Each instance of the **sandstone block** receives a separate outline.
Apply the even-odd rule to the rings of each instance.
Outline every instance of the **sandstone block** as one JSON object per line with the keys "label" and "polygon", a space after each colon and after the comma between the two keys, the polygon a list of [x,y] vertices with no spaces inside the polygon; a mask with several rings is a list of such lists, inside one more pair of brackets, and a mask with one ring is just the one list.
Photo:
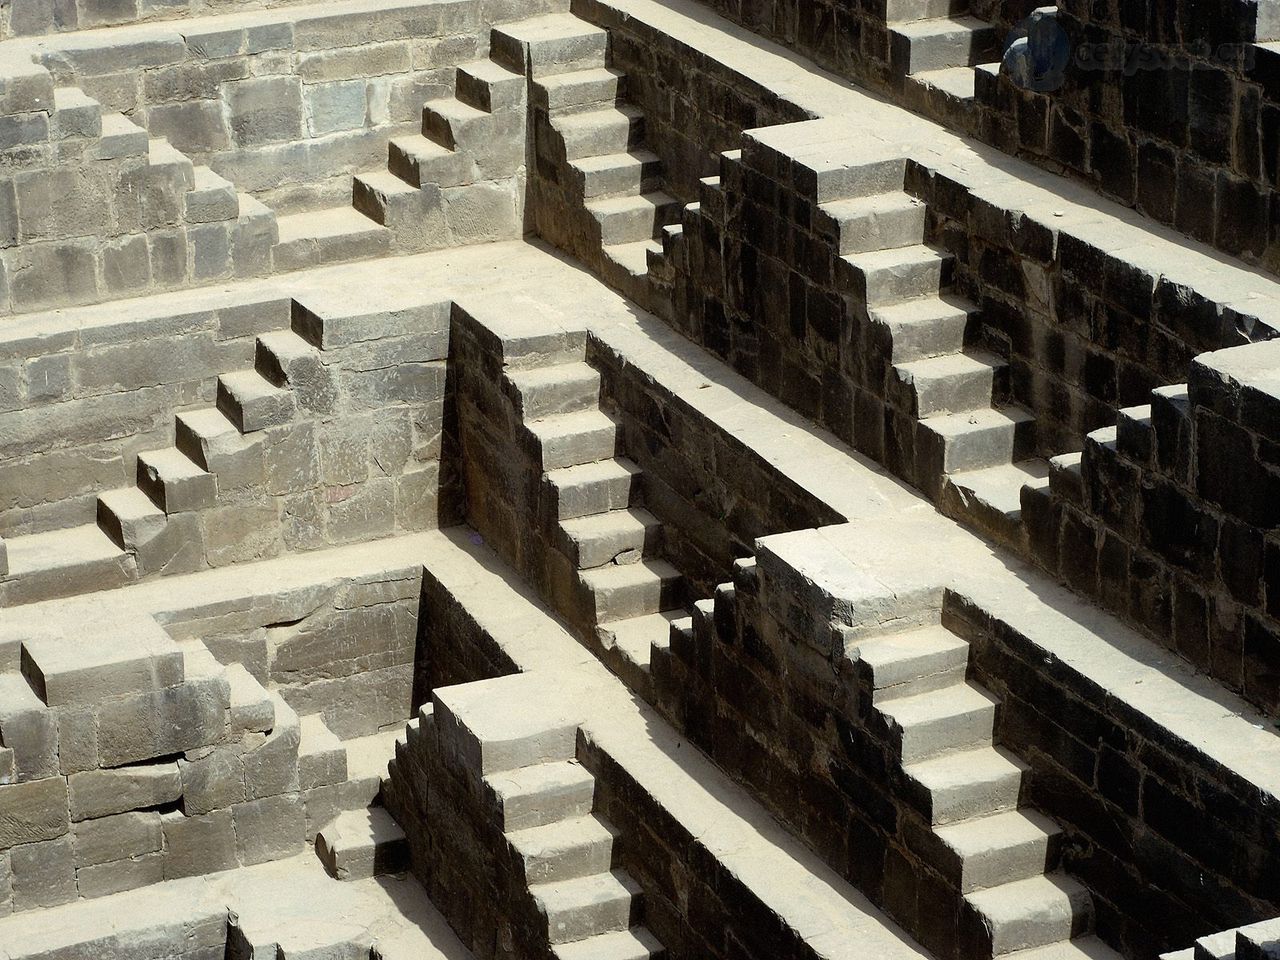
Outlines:
{"label": "sandstone block", "polygon": [[183,664],[181,652],[166,632],[151,617],[141,617],[132,622],[91,621],[85,625],[83,637],[38,637],[23,642],[22,671],[34,691],[50,706],[92,703],[108,698],[175,686],[183,681]]}
{"label": "sandstone block", "polygon": [[342,130],[359,129],[365,125],[367,109],[366,82],[362,79],[308,85],[304,87],[309,129],[312,136],[320,136]]}
{"label": "sandstone block", "polygon": [[14,673],[0,675],[0,743],[13,752],[18,779],[26,780],[52,776],[59,772],[58,761],[58,732],[55,714],[37,696],[21,675]]}
{"label": "sandstone block", "polygon": [[72,839],[65,836],[59,839],[18,846],[9,851],[13,880],[14,908],[20,910],[54,906],[77,899]]}
{"label": "sandstone block", "polygon": [[154,812],[130,812],[97,819],[81,821],[75,824],[72,830],[72,838],[75,861],[78,868],[141,856],[162,850],[161,815]]}
{"label": "sandstone block", "polygon": [[224,735],[226,712],[229,708],[229,685],[224,676],[202,678],[158,691],[116,699],[103,704],[99,713],[99,750],[103,765],[114,766],[179,753],[215,742]]}
{"label": "sandstone block", "polygon": [[224,86],[225,107],[228,113],[232,137],[238,146],[247,146],[295,140],[303,137],[303,108],[300,82],[292,77],[259,77],[231,82]]}
{"label": "sandstone block", "polygon": [[162,825],[166,857],[164,865],[165,880],[198,875],[232,868],[238,865],[235,833],[231,810],[219,810],[200,817],[186,817],[176,813],[163,814]]}
{"label": "sandstone block", "polygon": [[232,809],[240,861],[247,865],[285,858],[301,851],[306,843],[306,818],[303,805],[297,793],[265,798],[236,805]]}
{"label": "sandstone block", "polygon": [[164,878],[165,853],[155,852],[125,859],[115,860],[76,869],[76,881],[81,898],[94,898],[139,888],[161,882]]}
{"label": "sandstone block", "polygon": [[165,762],[75,773],[69,779],[71,816],[74,822],[168,804],[178,800],[182,793],[182,783],[177,763]]}
{"label": "sandstone block", "polygon": [[59,769],[63,776],[99,768],[97,713],[92,706],[63,706],[56,710],[59,739]]}
{"label": "sandstone block", "polygon": [[66,834],[70,823],[66,780],[59,776],[0,786],[0,848],[55,839]]}
{"label": "sandstone block", "polygon": [[277,722],[270,734],[253,741],[254,734],[246,741],[254,744],[243,755],[247,799],[258,799],[297,791],[299,787],[298,754],[300,743],[300,722],[297,714],[276,692],[270,691]]}
{"label": "sandstone block", "polygon": [[230,744],[191,752],[177,762],[182,781],[182,810],[188,816],[198,816],[215,810],[228,808],[245,800],[246,795],[244,767],[241,744]]}

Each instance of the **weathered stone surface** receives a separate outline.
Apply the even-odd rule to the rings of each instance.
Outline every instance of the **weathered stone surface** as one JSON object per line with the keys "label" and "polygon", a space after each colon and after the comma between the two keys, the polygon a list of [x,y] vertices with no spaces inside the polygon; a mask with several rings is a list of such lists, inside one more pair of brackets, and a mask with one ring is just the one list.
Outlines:
{"label": "weathered stone surface", "polygon": [[55,776],[43,779],[0,786],[0,848],[55,839],[67,833],[70,821],[66,778]]}
{"label": "weathered stone surface", "polygon": [[171,761],[76,773],[68,778],[72,819],[77,822],[172,803],[182,796],[182,782],[177,763]]}

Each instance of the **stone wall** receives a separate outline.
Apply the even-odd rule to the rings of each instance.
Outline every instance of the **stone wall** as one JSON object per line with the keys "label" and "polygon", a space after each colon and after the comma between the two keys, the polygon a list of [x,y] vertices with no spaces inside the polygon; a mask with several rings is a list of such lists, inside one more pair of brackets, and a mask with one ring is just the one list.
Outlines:
{"label": "stone wall", "polygon": [[147,0],[6,0],[0,7],[0,40],[23,36],[33,36],[141,22],[220,14],[240,10],[260,10],[268,6],[276,7],[305,2],[305,0],[164,0],[158,3]]}

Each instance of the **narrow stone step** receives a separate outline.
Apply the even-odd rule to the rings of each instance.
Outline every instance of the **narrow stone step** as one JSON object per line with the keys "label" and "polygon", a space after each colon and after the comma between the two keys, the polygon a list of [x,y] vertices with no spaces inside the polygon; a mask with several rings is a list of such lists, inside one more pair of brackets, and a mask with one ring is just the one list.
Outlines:
{"label": "narrow stone step", "polygon": [[254,369],[232,372],[218,376],[216,407],[242,433],[246,434],[292,422],[296,412],[296,401],[291,391],[274,385]]}
{"label": "narrow stone step", "polygon": [[961,472],[950,475],[944,492],[943,506],[948,515],[962,519],[1001,542],[1009,543],[1016,539],[1020,530],[1022,491],[1024,487],[1045,491],[1049,489],[1049,462],[1039,457],[979,470]]}
{"label": "narrow stone step", "polygon": [[203,165],[194,167],[194,180],[192,188],[184,197],[184,218],[189,223],[225,222],[238,219],[240,212],[239,196],[233,184],[220,176],[208,167]]}
{"label": "narrow stone step", "polygon": [[608,872],[612,866],[614,842],[618,833],[609,823],[594,815],[572,818],[509,833],[506,838],[523,860],[526,884],[556,882]]}
{"label": "narrow stone step", "polygon": [[940,96],[946,100],[959,101],[970,101],[975,97],[977,78],[975,66],[965,65],[939,69],[919,70],[910,75],[910,81],[925,88],[926,96]]}
{"label": "narrow stone step", "polygon": [[884,700],[876,703],[876,709],[890,721],[890,734],[897,743],[899,756],[905,765],[945,753],[980,745],[989,745],[994,727],[996,700],[988,692],[973,684],[963,683],[916,695]]}
{"label": "narrow stone step", "polygon": [[375,222],[384,226],[390,226],[398,207],[421,200],[421,192],[418,187],[389,170],[358,174],[353,179],[353,208]]}
{"label": "narrow stone step", "polygon": [[80,594],[124,585],[133,578],[126,553],[95,522],[79,526],[37,534],[6,538],[8,573],[4,579],[6,604],[12,605]]}
{"label": "narrow stone step", "polygon": [[930,417],[920,421],[917,433],[917,464],[937,472],[938,476],[1008,464],[1021,459],[1030,446],[1034,415],[1022,408],[1010,406]]}
{"label": "narrow stone step", "polygon": [[1051,819],[1033,810],[1015,810],[997,813],[937,828],[935,832],[949,854],[938,867],[964,893],[1040,876],[1054,868],[1062,831]]}
{"label": "narrow stone step", "polygon": [[968,11],[968,0],[886,0],[886,21],[894,25],[904,22],[962,15]]}
{"label": "narrow stone step", "polygon": [[1074,880],[1061,873],[1018,881],[966,894],[966,912],[975,922],[973,928],[989,939],[991,956],[1002,956],[1016,951],[1068,940],[1090,931],[1092,916],[1091,899],[1086,889]]}
{"label": "narrow stone step", "polygon": [[653,239],[663,225],[678,219],[682,204],[664,191],[654,191],[646,194],[611,197],[589,201],[585,207],[599,225],[602,244],[606,246],[631,243]]}
{"label": "narrow stone step", "polygon": [[443,146],[421,135],[405,135],[390,139],[388,147],[388,170],[398,178],[415,187],[431,184],[442,188],[456,186],[469,182],[474,171],[474,164],[466,155]]}
{"label": "narrow stone step", "polygon": [[513,70],[524,71],[527,62],[531,76],[537,78],[561,73],[595,69],[605,66],[608,38],[608,32],[569,13],[559,13],[530,18],[494,28],[491,37],[491,55],[495,60]]}
{"label": "narrow stone step", "polygon": [[891,358],[894,363],[906,363],[934,356],[958,353],[963,350],[970,320],[978,311],[975,305],[960,297],[950,295],[938,297],[925,297],[900,303],[877,306],[870,314],[871,321],[886,327],[892,343]]}
{"label": "narrow stone step", "polygon": [[155,504],[167,514],[171,514],[203,509],[215,505],[217,497],[217,482],[213,474],[206,472],[175,447],[139,453],[137,464],[138,485]]}
{"label": "narrow stone step", "polygon": [[656,559],[621,565],[611,564],[580,572],[579,580],[586,594],[597,624],[629,619],[674,608],[679,605],[682,580],[680,573],[666,561]]}
{"label": "narrow stone step", "polygon": [[1201,937],[1196,940],[1191,950],[1191,960],[1236,960],[1237,934],[1236,929],[1231,929]]}
{"label": "narrow stone step", "polygon": [[613,621],[600,626],[597,631],[607,649],[614,649],[631,665],[645,672],[650,668],[653,647],[669,645],[672,622],[688,617],[684,609],[672,609],[629,619]]}
{"label": "narrow stone step", "polygon": [[455,79],[455,95],[462,104],[487,112],[519,106],[525,95],[526,81],[523,73],[510,70],[490,59],[484,59],[461,64],[457,67]]}
{"label": "narrow stone step", "polygon": [[378,806],[363,810],[343,812],[317,834],[316,851],[327,872],[337,880],[355,880],[404,872],[409,869],[409,848],[404,832],[386,811]]}
{"label": "narrow stone step", "polygon": [[899,74],[905,75],[963,66],[971,66],[998,59],[996,31],[991,24],[969,16],[938,18],[897,24],[890,28],[890,67]]}
{"label": "narrow stone step", "polygon": [[245,732],[269,732],[274,728],[276,714],[274,701],[264,687],[242,664],[234,663],[226,666],[225,674],[229,687],[229,715],[233,734]]}
{"label": "narrow stone step", "polygon": [[98,524],[117,546],[126,550],[133,550],[149,541],[162,531],[167,523],[167,515],[144,493],[136,486],[105,492],[99,495],[97,506]]}
{"label": "narrow stone step", "polygon": [[565,158],[570,161],[592,156],[621,153],[641,145],[644,133],[644,114],[630,103],[619,106],[571,114],[557,118],[553,123],[564,144]]}
{"label": "narrow stone step", "polygon": [[836,223],[839,241],[838,252],[842,255],[868,252],[919,244],[923,238],[927,208],[923,202],[901,191],[828,202],[820,205],[820,210]]}
{"label": "narrow stone step", "polygon": [[530,891],[540,912],[546,917],[549,939],[553,945],[573,942],[611,932],[625,930],[640,919],[644,895],[638,883],[623,870],[608,872],[561,882],[532,885]]}
{"label": "narrow stone step", "polygon": [[653,238],[630,242],[605,246],[603,250],[607,260],[618,268],[627,278],[638,279],[648,277],[651,256],[662,254],[662,244]]}
{"label": "narrow stone step", "polygon": [[893,368],[894,378],[890,380],[891,395],[900,407],[919,417],[989,408],[993,401],[997,376],[1007,370],[1007,362],[985,351],[971,350],[967,352],[933,357],[897,364]]}
{"label": "narrow stone step", "polygon": [[465,103],[458,99],[450,97],[430,100],[424,104],[422,115],[422,133],[426,138],[454,151],[463,147],[468,140],[474,140],[472,130],[486,123],[492,115],[487,111]]}
{"label": "narrow stone step", "polygon": [[251,443],[221,411],[214,407],[179,413],[175,418],[175,445],[188,459],[207,472],[216,473],[225,469],[230,459],[234,459],[246,453]]}
{"label": "narrow stone step", "polygon": [[365,259],[386,254],[390,247],[391,231],[349,206],[345,206],[278,217],[279,241],[274,251],[275,263],[278,270],[302,269],[311,266]]}
{"label": "narrow stone step", "polygon": [[626,508],[564,521],[561,525],[563,551],[580,570],[617,562],[635,562],[659,549],[662,533],[662,523],[649,512],[641,508]]}
{"label": "narrow stone step", "polygon": [[309,790],[317,787],[347,782],[347,755],[343,744],[325,723],[321,715],[313,714],[300,717],[300,741],[298,751],[298,770],[301,790]]}
{"label": "narrow stone step", "polygon": [[155,174],[163,171],[162,175],[172,178],[175,186],[189,190],[195,185],[195,167],[191,159],[171,145],[166,138],[151,138],[148,143],[148,164],[149,172]]}
{"label": "narrow stone step", "polygon": [[594,800],[595,778],[579,764],[573,761],[559,761],[491,774],[484,779],[492,793],[503,830],[508,833],[590,815]]}
{"label": "narrow stone step", "polygon": [[534,85],[534,104],[554,115],[600,106],[615,105],[621,100],[624,94],[626,74],[606,66],[541,77]]}
{"label": "narrow stone step", "polygon": [[53,132],[58,139],[81,138],[92,139],[102,137],[102,109],[100,103],[87,95],[84,91],[76,86],[54,88]]}
{"label": "narrow stone step", "polygon": [[556,517],[563,521],[625,508],[630,505],[639,487],[640,468],[626,458],[616,457],[612,459],[548,472],[546,476]]}
{"label": "narrow stone step", "polygon": [[634,148],[628,151],[581,158],[573,161],[570,165],[580,174],[582,197],[587,200],[622,195],[640,194],[657,186],[660,180],[662,166],[660,158],[650,151],[642,148]]}
{"label": "narrow stone step", "polygon": [[920,297],[935,296],[949,284],[954,258],[949,252],[927,245],[918,243],[909,246],[850,255],[842,258],[850,268],[852,284],[851,294],[863,298],[870,308]]}
{"label": "narrow stone step", "polygon": [[534,440],[538,465],[546,472],[612,458],[617,451],[619,435],[617,422],[597,408],[552,416],[526,423],[526,428]]}
{"label": "narrow stone step", "polygon": [[872,685],[878,696],[886,698],[914,695],[963,682],[969,655],[969,644],[941,625],[932,625],[913,630],[874,638],[857,644],[858,660],[870,670]]}
{"label": "narrow stone step", "polygon": [[146,155],[149,151],[149,139],[147,131],[122,114],[114,112],[101,115],[101,133],[95,156],[99,159],[117,159]]}
{"label": "narrow stone step", "polygon": [[292,330],[281,330],[259,335],[255,347],[255,369],[259,375],[272,385],[283,390],[290,389],[290,371],[299,372],[308,361],[319,363],[317,351],[304,339]]}
{"label": "narrow stone step", "polygon": [[904,772],[912,786],[911,800],[931,824],[936,826],[1017,808],[1023,779],[1029,768],[1018,758],[1000,747],[982,746],[915,763],[904,764]]}
{"label": "narrow stone step", "polygon": [[570,943],[554,945],[552,951],[557,960],[660,960],[666,956],[666,949],[645,926],[636,926],[627,930],[613,932]]}
{"label": "narrow stone step", "polygon": [[601,381],[599,371],[581,360],[549,366],[508,371],[505,375],[515,388],[517,409],[523,419],[533,420],[590,409],[598,405]]}

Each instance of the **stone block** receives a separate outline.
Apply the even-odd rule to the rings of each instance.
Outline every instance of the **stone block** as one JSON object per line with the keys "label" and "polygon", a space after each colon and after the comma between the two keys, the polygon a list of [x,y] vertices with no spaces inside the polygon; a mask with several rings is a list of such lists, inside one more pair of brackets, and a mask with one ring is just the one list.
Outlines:
{"label": "stone block", "polygon": [[82,303],[95,299],[98,295],[95,243],[87,240],[75,240],[32,244],[21,247],[6,257],[6,268],[10,277],[9,288],[14,308],[23,311]]}
{"label": "stone block", "polygon": [[156,231],[148,235],[152,276],[155,283],[161,286],[174,286],[184,283],[188,274],[188,254],[186,234],[183,230]]}
{"label": "stone block", "polygon": [[232,808],[239,858],[243,864],[248,865],[285,858],[299,853],[306,844],[306,817],[303,805],[297,793],[270,797],[236,805]]}
{"label": "stone block", "polygon": [[440,472],[438,462],[415,470],[407,471],[395,478],[396,487],[395,498],[395,516],[397,527],[403,531],[418,531],[436,529],[439,525],[440,491]]}
{"label": "stone block", "polygon": [[229,685],[224,676],[214,676],[185,682],[181,685],[152,692],[120,698],[103,704],[99,713],[99,749],[103,765],[114,766],[179,753],[216,742],[225,732],[226,711],[229,707]]}
{"label": "stone block", "polygon": [[89,706],[63,706],[56,710],[59,736],[59,771],[65,775],[99,768],[97,716],[96,710]]}
{"label": "stone block", "polygon": [[187,241],[191,256],[191,280],[198,282],[230,277],[234,271],[232,256],[232,241],[235,225],[227,223],[203,223],[186,227]]}
{"label": "stone block", "polygon": [[314,425],[309,422],[296,422],[266,429],[267,443],[265,455],[268,491],[275,496],[293,494],[316,487],[319,482],[319,462]]}
{"label": "stone block", "polygon": [[94,703],[104,699],[175,686],[181,683],[184,675],[182,653],[172,639],[152,618],[143,616],[130,621],[106,620],[90,621],[84,625],[82,636],[74,638],[46,636],[23,641],[22,671],[34,691],[50,706]]}
{"label": "stone block", "polygon": [[394,483],[391,478],[372,478],[357,485],[329,488],[326,492],[328,511],[326,525],[327,537],[332,544],[375,538],[388,535],[394,530]]}
{"label": "stone block", "polygon": [[151,137],[164,137],[179,150],[189,155],[198,156],[226,149],[233,144],[228,130],[221,106],[215,98],[154,105],[147,110],[147,127]]}
{"label": "stone block", "polygon": [[223,809],[196,817],[186,817],[175,812],[162,815],[162,826],[166,856],[164,866],[165,880],[200,875],[233,868],[238,865],[235,833],[231,811]]}
{"label": "stone block", "polygon": [[162,847],[161,814],[154,812],[130,812],[76,823],[72,831],[72,838],[75,863],[78,868],[132,858],[159,851]]}
{"label": "stone block", "polygon": [[67,781],[61,775],[37,780],[0,786],[0,848],[56,839],[66,834],[70,826]]}
{"label": "stone block", "polygon": [[234,143],[241,147],[295,140],[304,137],[301,86],[298,80],[292,77],[263,77],[234,81],[224,87],[225,106]]}
{"label": "stone block", "polygon": [[367,105],[366,83],[363,79],[351,80],[307,85],[304,89],[308,126],[311,136],[320,136],[342,130],[351,130],[363,127],[366,123]]}
{"label": "stone block", "polygon": [[182,780],[182,811],[188,816],[198,816],[215,810],[228,808],[245,800],[246,794],[242,745],[237,743],[191,751],[177,762]]}
{"label": "stone block", "polygon": [[81,898],[94,898],[149,886],[164,880],[164,865],[166,857],[162,851],[124,859],[115,860],[76,869],[76,882]]}
{"label": "stone block", "polygon": [[37,696],[19,673],[0,674],[0,742],[13,753],[18,780],[29,780],[53,776],[59,772],[58,757],[59,740],[56,716]]}
{"label": "stone block", "polygon": [[10,850],[14,903],[15,910],[54,906],[77,899],[72,839],[65,836],[59,839],[17,846]]}
{"label": "stone block", "polygon": [[246,738],[247,749],[243,757],[247,798],[251,800],[297,792],[299,788],[298,763],[298,751],[300,743],[300,723],[297,713],[273,690],[270,694],[275,711],[276,724],[270,733],[265,735],[250,734]]}
{"label": "stone block", "polygon": [[182,794],[182,782],[177,763],[169,761],[152,764],[143,764],[77,773],[68,777],[71,817],[76,822],[169,804],[179,800]]}
{"label": "stone block", "polygon": [[146,236],[132,236],[115,241],[103,248],[103,274],[108,291],[116,295],[125,293],[142,294],[151,284],[150,248]]}

